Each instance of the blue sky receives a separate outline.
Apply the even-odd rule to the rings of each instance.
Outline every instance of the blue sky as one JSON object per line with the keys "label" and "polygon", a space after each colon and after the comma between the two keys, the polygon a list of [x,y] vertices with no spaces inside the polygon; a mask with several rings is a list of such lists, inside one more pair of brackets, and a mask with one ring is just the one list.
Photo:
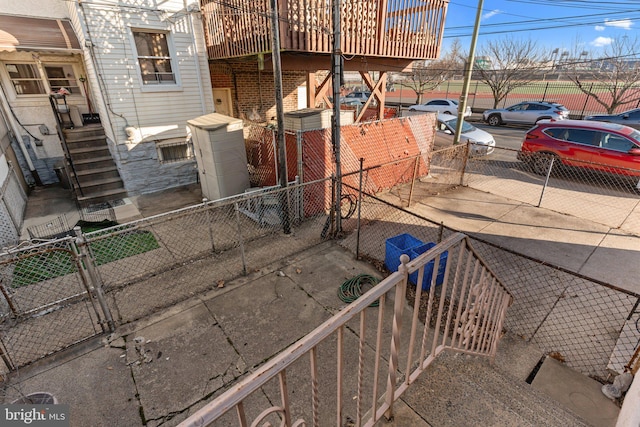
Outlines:
{"label": "blue sky", "polygon": [[[571,50],[577,45],[579,50],[587,50],[595,52],[603,51],[613,39],[627,36],[633,40],[639,35],[640,25],[640,0],[607,0],[595,1],[573,0],[484,0],[478,47],[488,40],[509,37],[534,40],[541,47],[550,49]],[[464,49],[468,49],[475,20],[478,0],[450,0],[445,25],[443,52],[446,52],[450,44],[457,36],[460,40]]]}

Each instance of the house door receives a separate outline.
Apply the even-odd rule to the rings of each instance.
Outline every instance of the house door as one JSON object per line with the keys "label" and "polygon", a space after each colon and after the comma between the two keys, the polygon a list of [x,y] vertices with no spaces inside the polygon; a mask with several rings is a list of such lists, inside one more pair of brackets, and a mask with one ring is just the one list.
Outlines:
{"label": "house door", "polygon": [[212,90],[214,101],[215,112],[232,117],[233,117],[233,108],[230,88],[213,88]]}

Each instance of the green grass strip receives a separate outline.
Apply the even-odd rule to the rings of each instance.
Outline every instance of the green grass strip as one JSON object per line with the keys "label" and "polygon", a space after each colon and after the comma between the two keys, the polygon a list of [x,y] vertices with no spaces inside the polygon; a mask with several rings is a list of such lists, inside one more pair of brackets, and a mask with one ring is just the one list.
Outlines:
{"label": "green grass strip", "polygon": [[[64,251],[53,251],[23,259],[16,262],[11,287],[16,288],[77,272],[71,253]],[[153,234],[148,231],[135,231],[130,233],[113,236],[100,240],[91,243],[91,248],[98,266],[153,250],[160,247]]]}

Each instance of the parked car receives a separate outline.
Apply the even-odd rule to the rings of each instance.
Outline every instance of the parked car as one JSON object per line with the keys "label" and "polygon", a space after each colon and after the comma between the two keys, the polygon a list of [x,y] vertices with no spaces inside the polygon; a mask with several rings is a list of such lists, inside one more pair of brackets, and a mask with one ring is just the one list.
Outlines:
{"label": "parked car", "polygon": [[364,102],[361,100],[357,98],[348,98],[345,97],[341,98],[340,102],[342,105],[351,106],[363,106]]}
{"label": "parked car", "polygon": [[594,115],[585,117],[584,120],[605,122],[616,123],[632,127],[636,129],[640,129],[640,107],[635,109],[629,110],[618,114],[610,115]]}
{"label": "parked car", "polygon": [[539,120],[550,119],[561,120],[569,118],[569,110],[561,104],[546,102],[521,102],[521,103],[502,109],[491,109],[483,111],[483,120],[492,126],[498,126],[504,124],[536,124]]}
{"label": "parked car", "polygon": [[[457,115],[459,111],[458,109],[459,105],[457,100],[451,99],[434,99],[424,102],[426,103],[413,105],[408,108],[411,112],[418,111],[431,112],[435,112],[443,114],[453,115]],[[467,117],[471,115],[471,108],[467,106],[465,110],[464,117]]]}
{"label": "parked car", "polygon": [[357,99],[365,103],[370,96],[371,96],[371,92],[363,91],[353,91],[344,97],[348,100],[353,99]]}
{"label": "parked car", "polygon": [[561,167],[579,167],[604,172],[632,176],[640,176],[640,131],[623,125],[593,121],[571,120],[556,121],[544,119],[526,133],[519,152],[516,158],[529,164],[534,172],[540,174],[546,174],[550,164],[550,159],[554,157],[554,163]]}
{"label": "parked car", "polygon": [[[465,121],[463,121],[460,138],[460,143],[466,144],[467,142],[471,142],[470,149],[470,155],[474,156],[491,154],[495,148],[495,141],[492,135],[487,132],[477,128]],[[458,119],[456,116],[445,114],[438,114],[435,141],[435,147],[448,147],[453,144],[454,136]]]}

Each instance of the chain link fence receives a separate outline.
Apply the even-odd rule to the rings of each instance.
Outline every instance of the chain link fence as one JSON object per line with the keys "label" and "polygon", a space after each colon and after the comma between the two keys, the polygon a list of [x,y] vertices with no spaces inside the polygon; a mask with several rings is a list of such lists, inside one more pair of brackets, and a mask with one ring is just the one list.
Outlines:
{"label": "chain link fence", "polygon": [[[119,325],[131,322],[203,292],[221,289],[232,279],[253,273],[328,239],[341,226],[340,244],[384,270],[387,240],[405,232],[426,243],[435,243],[454,232],[402,209],[414,200],[465,184],[517,200],[578,216],[588,202],[590,220],[601,205],[602,218],[613,216],[607,210],[623,210],[628,198],[627,218],[620,227],[633,223],[629,210],[638,197],[620,182],[588,181],[584,169],[577,169],[574,176],[555,172],[550,162],[545,175],[535,174],[532,166],[518,160],[516,152],[498,149],[490,156],[469,157],[469,146],[463,145],[432,151],[435,116],[427,114],[386,122],[373,122],[343,129],[342,169],[344,173],[339,205],[332,180],[325,178],[334,172],[334,159],[329,130],[323,129],[287,134],[287,175],[305,180],[303,184],[293,184],[284,189],[266,184],[278,182],[273,131],[267,128],[249,129],[248,161],[261,171],[252,182],[261,185],[241,195],[198,205],[101,230],[86,231],[77,238],[65,238],[0,254],[0,274],[2,297],[0,334],[2,347],[0,355],[11,370]],[[607,369],[620,370],[637,345],[638,296],[477,239],[474,246],[514,296],[516,305],[509,311],[505,327],[549,353],[556,353],[571,367],[598,378],[606,377]],[[340,206],[340,222],[331,215],[335,206]]]}
{"label": "chain link fence", "polygon": [[3,218],[0,222],[0,247],[16,244],[19,239],[19,231],[22,225],[24,212],[26,208],[27,196],[20,184],[13,166],[10,163],[8,173],[0,189],[0,218]]}
{"label": "chain link fence", "polygon": [[[545,80],[530,82],[511,91],[505,98],[501,100],[495,108],[505,108],[518,103],[528,101],[538,101],[557,102],[568,108],[572,119],[581,119],[589,115],[607,113],[605,107],[587,95],[571,82],[563,79],[561,74],[554,73]],[[490,87],[479,80],[473,80],[470,85],[467,105],[471,107],[473,111],[478,112],[494,108],[494,100]],[[447,81],[425,96],[429,98],[459,98],[462,90],[462,81]],[[586,82],[584,88],[592,93],[596,93],[603,102],[610,102],[612,83]],[[618,113],[627,110],[640,107],[640,103],[635,95],[629,97],[633,102],[619,106],[614,112]],[[640,86],[630,88],[630,95],[640,90]],[[414,103],[415,99],[412,97],[405,102]]]}
{"label": "chain link fence", "polygon": [[0,354],[8,370],[16,369],[76,343],[148,315],[203,292],[222,288],[232,279],[257,272],[279,260],[290,258],[330,237],[336,225],[330,220],[333,187],[331,178],[302,184],[291,183],[287,188],[273,187],[253,190],[241,195],[201,204],[129,223],[93,231],[74,229],[75,235],[32,246],[29,241],[0,255]]}
{"label": "chain link fence", "polygon": [[562,159],[549,155],[525,156],[517,150],[497,148],[491,156],[470,158],[466,164],[464,184],[476,189],[553,211],[588,220],[640,236],[640,191],[638,187],[639,171],[611,167],[597,163],[571,159],[563,162],[572,164],[572,167],[564,166]]}
{"label": "chain link fence", "polygon": [[[611,371],[621,372],[631,359],[640,339],[640,333],[636,322],[640,321],[639,295],[578,275],[567,270],[479,239],[471,235],[473,246],[514,298],[514,303],[508,311],[504,329],[531,343],[544,352],[564,361],[570,368],[603,381]],[[436,243],[456,232],[394,205],[400,200],[394,196],[389,199],[361,193],[356,215],[342,222],[346,235],[339,243],[359,257],[368,260],[384,271],[388,240],[406,233],[425,244]],[[455,268],[455,259],[449,259],[451,269]],[[358,189],[346,185],[352,192]]]}

